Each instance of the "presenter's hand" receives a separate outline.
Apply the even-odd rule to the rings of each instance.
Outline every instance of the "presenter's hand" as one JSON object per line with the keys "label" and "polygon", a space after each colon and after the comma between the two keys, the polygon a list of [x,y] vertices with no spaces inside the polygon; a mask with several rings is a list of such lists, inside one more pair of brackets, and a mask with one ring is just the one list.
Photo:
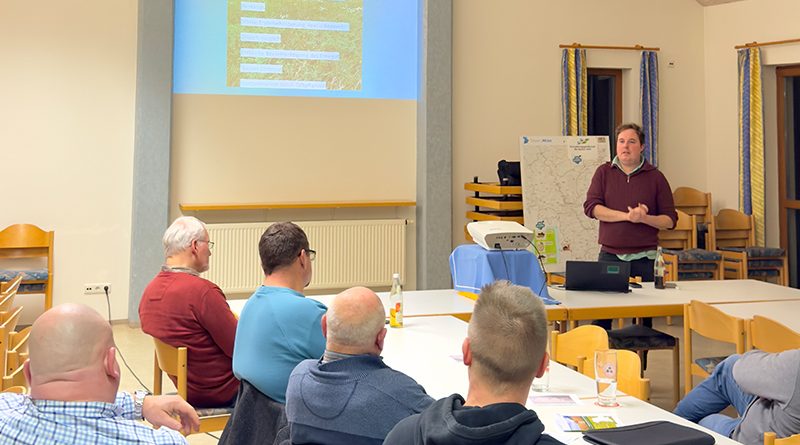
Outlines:
{"label": "presenter's hand", "polygon": [[629,221],[633,223],[642,223],[644,218],[648,213],[649,208],[645,205],[640,203],[637,207],[633,208],[629,206],[628,209],[628,214],[627,216]]}
{"label": "presenter's hand", "polygon": [[162,396],[148,396],[144,398],[142,409],[142,416],[156,428],[163,426],[186,433],[199,430],[200,423],[199,418],[194,408],[179,396],[173,395],[166,395]]}

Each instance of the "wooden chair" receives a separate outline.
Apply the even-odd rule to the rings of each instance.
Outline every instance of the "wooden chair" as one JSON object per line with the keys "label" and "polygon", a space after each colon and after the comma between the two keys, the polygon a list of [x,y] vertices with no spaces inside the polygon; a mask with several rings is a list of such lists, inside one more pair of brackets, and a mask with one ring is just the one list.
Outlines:
{"label": "wooden chair", "polygon": [[[53,253],[54,231],[45,231],[34,225],[28,224],[14,224],[0,231],[0,259],[45,258],[47,262],[46,273],[46,278],[42,279],[36,278],[23,278],[21,285],[44,285],[44,291],[22,289],[17,293],[45,293],[45,310],[52,308],[52,292],[54,273]],[[27,275],[32,271],[22,272]]]}
{"label": "wooden chair", "polygon": [[642,377],[641,361],[639,356],[634,352],[627,350],[617,350],[617,375],[618,389],[623,392],[644,401],[648,401],[650,397],[650,379]]}
{"label": "wooden chair", "polygon": [[756,315],[748,322],[748,330],[747,343],[748,349],[756,348],[766,352],[775,353],[792,349],[800,349],[800,334],[778,322],[766,317]]}
{"label": "wooden chair", "polygon": [[556,331],[551,332],[550,345],[551,359],[562,364],[574,367],[579,372],[590,377],[594,377],[594,352],[598,350],[607,350],[609,345],[607,331],[599,326],[589,325],[583,325],[564,333]]}
{"label": "wooden chair", "polygon": [[15,329],[22,311],[22,307],[18,307],[10,311],[0,312],[0,370],[2,370],[2,374],[5,375],[7,366],[7,356],[6,351],[8,348],[10,335]]}
{"label": "wooden chair", "polygon": [[[722,257],[720,253],[709,250],[697,248],[697,240],[696,217],[678,210],[678,220],[674,228],[670,230],[660,230],[658,236],[658,244],[662,247],[666,266],[666,281],[689,280],[722,279]],[[713,235],[714,228],[712,224],[709,228],[709,233]]]}
{"label": "wooden chair", "polygon": [[28,388],[28,384],[23,371],[23,366],[20,366],[2,378],[2,390],[4,391],[13,387],[17,386],[21,386],[27,389]]}
{"label": "wooden chair", "polygon": [[3,282],[0,283],[0,295],[6,295],[11,292],[16,292],[18,289],[24,277],[24,274],[19,274],[9,281]]}
{"label": "wooden chair", "polygon": [[784,249],[755,246],[755,223],[752,215],[747,215],[734,209],[721,209],[715,218],[714,228],[715,232],[714,241],[716,250],[723,256],[724,278],[741,279],[751,278],[767,281],[771,278],[775,278],[778,284],[788,285],[787,261]]}
{"label": "wooden chair", "polygon": [[23,394],[27,394],[28,392],[28,388],[24,386],[12,386],[10,387],[1,391],[3,392],[12,393]]}
{"label": "wooden chair", "polygon": [[13,289],[4,294],[0,294],[0,312],[5,312],[11,309],[16,296],[17,290]]}
{"label": "wooden chair", "polygon": [[[173,347],[153,337],[155,347],[154,372],[154,385],[153,394],[158,395],[162,394],[162,371],[168,375],[176,378],[177,394],[187,400],[187,375],[188,349],[184,347]],[[197,409],[200,420],[200,433],[223,430],[228,422],[232,409],[212,408],[210,409]],[[225,414],[218,414],[223,410]]]}
{"label": "wooden chair", "polygon": [[692,353],[692,333],[694,332],[704,337],[715,340],[735,344],[736,353],[741,354],[745,352],[745,324],[743,319],[728,315],[711,305],[693,299],[689,304],[684,305],[684,354],[685,394],[689,393],[693,386],[693,376],[708,377],[718,363],[727,357],[710,357],[693,360]]}
{"label": "wooden chair", "polygon": [[796,434],[786,438],[778,439],[774,432],[764,432],[763,439],[764,437],[764,445],[800,445],[800,434]]}
{"label": "wooden chair", "polygon": [[19,331],[10,333],[8,340],[8,348],[6,354],[6,367],[4,373],[9,374],[22,365],[28,356],[28,341],[30,337],[31,325]]}
{"label": "wooden chair", "polygon": [[697,248],[709,249],[706,235],[709,231],[708,225],[713,224],[712,203],[711,193],[702,192],[696,189],[688,187],[679,187],[673,191],[673,197],[675,208],[691,216],[695,216],[696,227],[697,231]]}

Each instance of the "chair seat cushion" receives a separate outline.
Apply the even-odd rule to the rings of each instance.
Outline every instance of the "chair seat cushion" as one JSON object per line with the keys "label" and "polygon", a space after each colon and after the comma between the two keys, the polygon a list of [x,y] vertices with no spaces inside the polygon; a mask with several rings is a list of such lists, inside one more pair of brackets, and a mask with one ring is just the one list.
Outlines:
{"label": "chair seat cushion", "polygon": [[711,374],[717,365],[727,358],[727,356],[718,356],[714,357],[704,357],[696,359],[694,362],[703,369],[709,374]]}
{"label": "chair seat cushion", "polygon": [[23,273],[23,281],[38,280],[48,280],[48,269],[17,270],[8,270],[0,269],[0,281],[9,281],[16,277],[18,274]]}
{"label": "chair seat cushion", "polygon": [[642,325],[634,324],[623,328],[608,331],[609,343],[612,348],[617,349],[628,349],[632,350],[645,349],[666,349],[675,347],[677,340],[676,338],[663,332]]}
{"label": "chair seat cushion", "polygon": [[719,261],[722,257],[719,253],[702,249],[694,249],[680,250],[664,249],[663,252],[677,256],[679,261]]}
{"label": "chair seat cushion", "polygon": [[724,247],[719,249],[725,251],[742,252],[746,252],[748,257],[780,257],[785,254],[785,250],[781,248],[754,246],[745,248],[731,247]]}

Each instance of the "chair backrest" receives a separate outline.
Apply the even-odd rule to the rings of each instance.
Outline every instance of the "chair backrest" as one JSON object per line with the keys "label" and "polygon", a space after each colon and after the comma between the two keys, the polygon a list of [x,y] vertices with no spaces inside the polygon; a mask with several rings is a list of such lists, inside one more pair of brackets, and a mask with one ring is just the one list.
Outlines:
{"label": "chair backrest", "polygon": [[678,250],[685,250],[697,247],[697,233],[695,216],[687,214],[681,210],[677,210],[678,220],[674,228],[670,230],[660,230],[658,234],[658,244],[664,248]]}
{"label": "chair backrest", "polygon": [[755,315],[749,323],[748,349],[755,348],[766,352],[775,353],[792,349],[800,349],[800,334],[778,322],[766,317]]}
{"label": "chair backrest", "polygon": [[188,353],[186,347],[173,347],[153,337],[155,348],[154,385],[154,394],[158,395],[162,393],[162,371],[167,374],[176,378],[176,385],[178,394],[185,400],[187,399],[187,371]]}
{"label": "chair backrest", "polygon": [[52,308],[52,294],[54,274],[53,249],[54,237],[54,231],[45,231],[32,224],[16,224],[7,227],[0,232],[0,258],[16,259],[21,258],[46,258],[48,275],[47,280],[41,281],[33,281],[30,283],[43,283],[45,287],[45,310]]}
{"label": "chair backrest", "polygon": [[650,396],[650,379],[642,378],[641,365],[641,358],[635,352],[628,350],[617,350],[617,375],[618,389],[632,396],[644,401],[648,401]]}
{"label": "chair backrest", "polygon": [[12,387],[17,386],[22,386],[26,388],[29,387],[23,371],[23,366],[19,366],[19,367],[9,374],[2,378],[2,391]]}
{"label": "chair backrest", "polygon": [[559,363],[575,367],[580,372],[590,377],[594,377],[594,371],[593,367],[595,351],[608,349],[608,335],[605,329],[594,325],[583,325],[564,333],[556,331],[551,332],[550,347],[551,359]]}
{"label": "chair backrest", "polygon": [[750,247],[755,245],[754,230],[755,225],[752,215],[747,215],[734,209],[721,209],[715,217],[715,248],[730,247]]}
{"label": "chair backrest", "polygon": [[13,305],[17,292],[17,289],[13,289],[3,294],[0,294],[0,312],[6,312],[10,310]]}
{"label": "chair backrest", "polygon": [[13,393],[22,394],[26,394],[29,392],[28,391],[27,387],[23,386],[12,386],[10,387],[2,390],[2,392]]}
{"label": "chair backrest", "polygon": [[6,354],[6,359],[5,374],[9,374],[22,365],[28,356],[28,341],[30,337],[31,326],[29,326],[18,332],[11,332],[8,338],[8,348]]}
{"label": "chair backrest", "polygon": [[789,437],[780,439],[776,439],[776,434],[773,432],[764,432],[764,445],[800,445],[800,434],[796,434]]}
{"label": "chair backrest", "polygon": [[[736,352],[740,354],[744,353],[745,349],[745,324],[743,319],[726,314],[712,305],[697,300],[693,300],[685,306],[685,318],[684,322],[688,327],[688,329],[708,338],[715,340],[734,344],[736,347]],[[686,339],[687,343],[691,340]]]}
{"label": "chair backrest", "polygon": [[25,274],[20,273],[14,277],[14,278],[7,282],[0,283],[0,295],[6,295],[12,292],[16,293]]}
{"label": "chair backrest", "polygon": [[711,198],[711,194],[689,187],[678,187],[673,193],[673,197],[675,208],[684,212],[689,215],[695,215],[698,223],[708,223],[712,221]]}

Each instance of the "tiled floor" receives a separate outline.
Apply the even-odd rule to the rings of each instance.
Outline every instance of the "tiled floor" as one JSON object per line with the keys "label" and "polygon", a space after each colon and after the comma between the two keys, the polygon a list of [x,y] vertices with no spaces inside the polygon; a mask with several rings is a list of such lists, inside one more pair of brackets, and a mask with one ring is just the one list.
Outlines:
{"label": "tiled floor", "polygon": [[[142,333],[140,329],[129,327],[123,324],[114,324],[114,331],[115,337],[118,348],[132,369],[148,388],[152,388],[153,376],[153,346],[150,337]],[[672,409],[672,394],[671,390],[672,374],[672,351],[651,351],[649,355],[649,364],[645,374],[651,381],[651,403],[668,410]],[[734,352],[734,348],[714,342],[706,341],[696,339],[694,345],[695,356],[702,355],[725,355]],[[683,332],[680,318],[674,318],[675,325],[667,326],[663,318],[654,320],[655,327],[675,336],[682,337]],[[121,390],[131,391],[140,387],[130,371],[121,364],[123,369],[122,376]],[[188,437],[189,443],[198,445],[217,444],[217,439],[205,434],[195,434]],[[175,391],[168,379],[165,379],[165,391]],[[462,339],[454,339],[455,343]],[[392,346],[387,344],[387,349]],[[681,382],[683,377],[681,373]]]}

